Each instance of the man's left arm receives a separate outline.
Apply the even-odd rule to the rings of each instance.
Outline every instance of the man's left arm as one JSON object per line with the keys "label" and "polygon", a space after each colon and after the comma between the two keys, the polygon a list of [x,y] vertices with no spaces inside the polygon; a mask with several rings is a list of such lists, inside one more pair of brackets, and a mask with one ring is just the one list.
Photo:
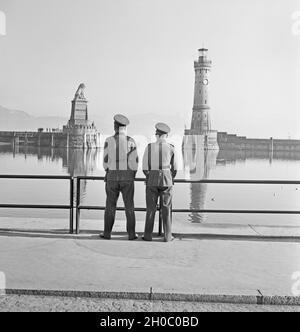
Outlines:
{"label": "man's left arm", "polygon": [[139,158],[137,149],[137,145],[136,142],[132,139],[130,139],[130,151],[128,161],[129,166],[128,164],[130,170],[134,171],[136,177],[137,170],[138,172]]}
{"label": "man's left arm", "polygon": [[103,162],[103,167],[106,173],[107,172],[109,171],[109,165],[108,167],[109,161],[109,150],[108,152],[109,145],[108,140],[106,140],[104,145]]}

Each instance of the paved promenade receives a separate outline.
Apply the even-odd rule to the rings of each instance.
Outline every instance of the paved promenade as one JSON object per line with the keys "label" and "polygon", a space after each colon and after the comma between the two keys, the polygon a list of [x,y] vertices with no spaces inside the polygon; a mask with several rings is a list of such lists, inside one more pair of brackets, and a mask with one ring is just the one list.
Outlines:
{"label": "paved promenade", "polygon": [[0,312],[7,312],[11,311],[16,312],[300,312],[300,306],[263,306],[255,305],[216,303],[175,302],[155,301],[118,300],[110,299],[78,298],[31,296],[21,296],[11,295],[13,296],[0,297]]}
{"label": "paved promenade", "polygon": [[[103,226],[102,222],[82,221],[83,233],[79,235],[70,235],[66,233],[67,220],[22,219],[0,218],[0,271],[5,272],[8,289],[73,290],[83,291],[148,292],[152,288],[154,293],[249,295],[258,296],[257,289],[265,296],[274,295],[292,296],[292,274],[300,269],[300,238],[300,227],[291,228],[218,225],[181,227],[181,235],[172,243],[163,243],[161,239],[156,237],[153,243],[146,243],[141,240],[128,243],[124,229],[124,222],[116,222],[116,233],[111,241],[99,240],[98,233]],[[142,231],[143,224],[138,223],[138,232]],[[23,230],[31,229],[30,233]],[[174,231],[178,232],[176,224]],[[282,234],[288,238],[281,238]]]}

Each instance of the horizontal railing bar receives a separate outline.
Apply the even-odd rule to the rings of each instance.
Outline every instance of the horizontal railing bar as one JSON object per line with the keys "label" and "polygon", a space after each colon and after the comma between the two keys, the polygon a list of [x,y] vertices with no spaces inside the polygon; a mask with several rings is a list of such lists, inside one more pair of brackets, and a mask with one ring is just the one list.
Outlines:
{"label": "horizontal railing bar", "polygon": [[[219,179],[213,180],[190,180],[178,179],[173,182],[180,184],[194,184],[192,183],[198,184],[196,183],[203,184],[268,184],[289,185],[300,185],[300,181],[278,180],[217,180]],[[88,176],[80,176],[76,178],[81,181],[83,180],[98,181],[104,181],[106,177]],[[145,178],[137,178],[136,177],[135,182],[145,182]]]}
{"label": "horizontal railing bar", "polygon": [[12,204],[0,204],[0,208],[11,209],[57,209],[57,210],[61,209],[70,210],[70,205],[30,205]]}
{"label": "horizontal railing bar", "polygon": [[[172,212],[175,213],[204,213],[221,214],[225,213],[230,214],[296,214],[294,215],[300,214],[300,211],[292,211],[270,210],[198,210],[192,209],[194,210],[184,209],[173,209]],[[106,207],[102,206],[79,206],[78,209],[83,210],[95,210],[104,211]],[[145,208],[136,208],[135,211],[138,212],[144,212],[148,210]],[[117,211],[125,211],[125,208],[119,207],[121,208],[117,208]]]}
{"label": "horizontal railing bar", "polygon": [[[191,184],[195,183],[204,184],[268,184],[289,185],[300,185],[300,181],[278,180],[217,180],[219,179],[211,180],[191,180],[177,179],[174,183],[183,184]],[[69,176],[41,175],[0,175],[0,179],[43,179],[48,180],[46,179],[53,180],[51,179],[58,180],[71,180],[73,177]],[[106,177],[94,176],[81,176],[77,177],[74,177],[81,181],[83,180],[100,181],[104,181]],[[138,178],[134,180],[137,182],[145,182],[145,178]]]}
{"label": "horizontal railing bar", "polygon": [[277,180],[279,181],[273,180],[201,180],[197,181],[181,180],[175,180],[175,183],[183,183],[181,184],[188,183],[192,183],[215,184],[264,184],[291,185],[300,185],[300,181],[293,181]]}
{"label": "horizontal railing bar", "polygon": [[171,211],[174,213],[205,213],[210,214],[208,213],[217,214],[287,214],[300,215],[300,211],[291,211],[271,210],[197,210],[179,209],[175,209]]}
{"label": "horizontal railing bar", "polygon": [[56,176],[48,175],[50,176],[44,175],[0,175],[0,179],[41,179],[58,180],[70,180],[74,178],[70,176]]}

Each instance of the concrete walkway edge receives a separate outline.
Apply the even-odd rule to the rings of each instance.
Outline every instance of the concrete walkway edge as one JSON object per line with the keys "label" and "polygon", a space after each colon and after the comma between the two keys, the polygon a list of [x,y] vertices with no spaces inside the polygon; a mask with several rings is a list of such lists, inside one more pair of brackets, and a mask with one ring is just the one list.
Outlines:
{"label": "concrete walkway edge", "polygon": [[81,291],[46,290],[36,290],[14,289],[6,289],[5,292],[1,292],[0,296],[10,295],[31,296],[65,297],[84,298],[112,299],[121,300],[133,300],[156,301],[181,302],[215,303],[228,304],[262,305],[277,305],[300,306],[300,297],[284,296],[264,296],[260,295],[256,296],[240,295],[226,295],[192,294],[166,293],[155,293],[151,288],[149,293],[135,292],[103,292]]}

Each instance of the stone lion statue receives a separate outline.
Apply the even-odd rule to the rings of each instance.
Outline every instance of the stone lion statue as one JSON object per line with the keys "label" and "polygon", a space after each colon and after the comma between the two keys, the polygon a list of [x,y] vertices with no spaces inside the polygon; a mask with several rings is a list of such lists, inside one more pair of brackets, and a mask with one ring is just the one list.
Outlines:
{"label": "stone lion statue", "polygon": [[86,87],[84,83],[81,83],[78,88],[75,94],[75,99],[85,99],[84,91]]}

